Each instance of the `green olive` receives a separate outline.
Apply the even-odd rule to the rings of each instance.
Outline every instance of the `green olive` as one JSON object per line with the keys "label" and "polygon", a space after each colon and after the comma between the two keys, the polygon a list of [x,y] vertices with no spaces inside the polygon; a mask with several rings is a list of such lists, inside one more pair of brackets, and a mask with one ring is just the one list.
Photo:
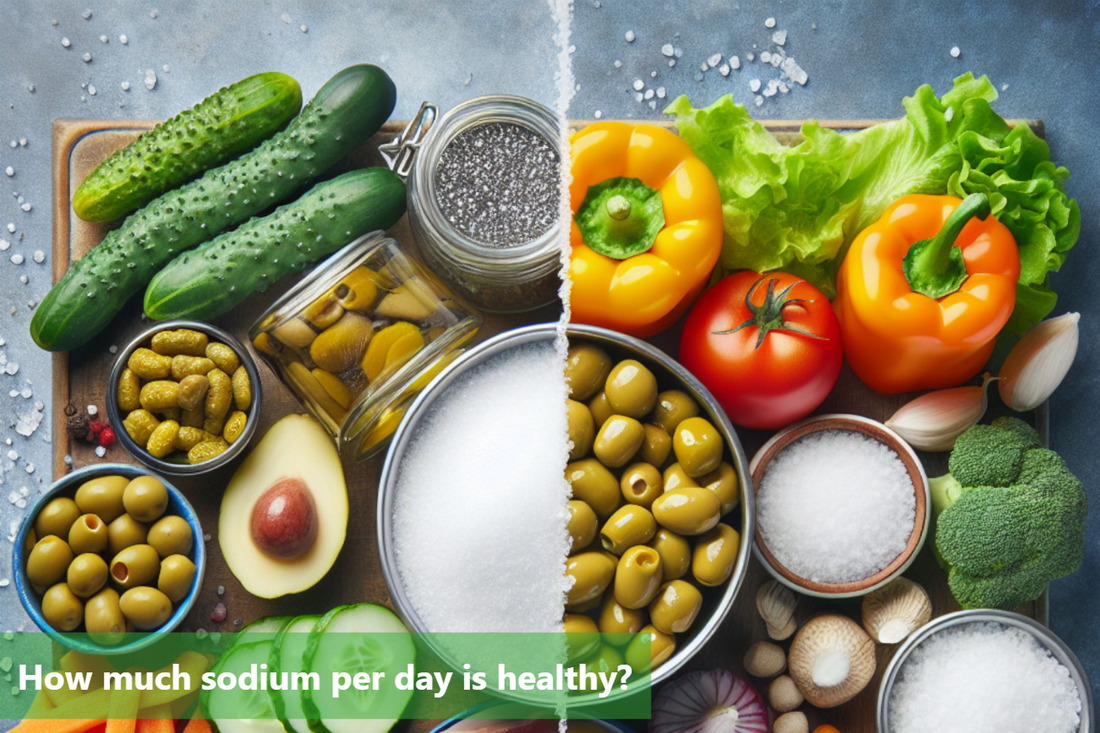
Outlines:
{"label": "green olive", "polygon": [[575,581],[567,593],[567,608],[589,602],[599,598],[612,581],[616,571],[615,563],[611,555],[598,551],[585,551],[567,558],[566,575]]}
{"label": "green olive", "polygon": [[83,603],[64,582],[59,582],[49,588],[43,595],[41,603],[42,614],[47,623],[56,631],[69,632],[79,627],[83,619],[84,611]]}
{"label": "green olive", "polygon": [[168,492],[163,482],[153,476],[146,475],[135,478],[129,483],[124,491],[123,499],[125,510],[135,519],[141,522],[153,522],[163,515],[168,505]]}
{"label": "green olive", "polygon": [[77,556],[67,568],[67,584],[74,594],[82,598],[88,598],[94,595],[106,584],[108,576],[108,568],[106,563],[100,555],[93,553],[84,553]]}
{"label": "green olive", "polygon": [[83,514],[71,527],[68,536],[68,543],[75,554],[104,552],[108,545],[108,528],[106,523],[98,516],[94,514]]}
{"label": "green olive", "polygon": [[156,581],[160,568],[160,559],[156,550],[149,544],[136,544],[124,549],[114,556],[110,564],[110,575],[113,582],[120,587],[127,589],[149,584]]}
{"label": "green olive", "polygon": [[664,582],[680,578],[686,573],[691,564],[692,558],[692,552],[689,542],[679,535],[664,528],[658,528],[653,538],[649,541],[648,545],[657,551],[662,559]]}
{"label": "green olive", "polygon": [[175,515],[169,515],[163,517],[151,526],[148,532],[146,542],[154,548],[161,558],[176,554],[187,555],[191,551],[194,539],[191,527],[182,517]]}
{"label": "green olive", "polygon": [[579,499],[569,500],[569,513],[568,530],[571,537],[571,551],[578,551],[590,545],[595,538],[598,530],[598,519],[595,513],[587,503]]}
{"label": "green olive", "polygon": [[614,414],[614,410],[610,406],[605,393],[602,389],[587,403],[594,420],[594,424],[597,431],[603,424],[609,418]]}
{"label": "green olive", "polygon": [[568,350],[565,372],[565,377],[570,397],[575,400],[587,400],[603,387],[612,366],[610,358],[607,353],[598,347],[588,343],[581,343],[571,346]]}
{"label": "green olive", "polygon": [[700,417],[691,417],[680,422],[673,434],[673,450],[677,460],[687,475],[696,478],[715,470],[719,467],[724,450],[724,440],[718,431],[710,422]]}
{"label": "green olive", "polygon": [[604,524],[600,533],[601,544],[605,550],[615,555],[622,555],[628,548],[646,543],[652,538],[656,530],[656,523],[651,512],[642,505],[628,504],[618,509]]}
{"label": "green olive", "polygon": [[587,503],[601,520],[606,520],[617,508],[621,499],[618,481],[612,473],[596,459],[588,458],[568,464],[566,468],[566,479],[571,485],[573,497]]}
{"label": "green olive", "polygon": [[619,604],[628,609],[638,609],[646,606],[654,597],[661,586],[663,569],[660,555],[653,549],[647,546],[640,545],[629,548],[620,558],[615,572],[614,585],[614,597]]}
{"label": "green olive", "polygon": [[721,504],[714,492],[698,487],[682,487],[664,493],[654,501],[651,509],[655,518],[660,525],[681,535],[696,535],[704,533],[716,525],[721,515]]}
{"label": "green olive", "polygon": [[663,481],[661,472],[653,465],[645,462],[640,462],[629,465],[624,471],[620,479],[620,491],[627,502],[648,508],[652,503],[663,491]]}
{"label": "green olive", "polygon": [[625,661],[636,671],[640,673],[654,670],[666,661],[674,652],[676,648],[675,638],[671,635],[661,632],[651,624],[646,626],[630,641],[625,653]]}
{"label": "green olive", "polygon": [[32,585],[38,588],[47,588],[64,579],[69,565],[73,559],[72,550],[66,542],[56,535],[49,535],[38,541],[28,556],[26,563],[26,576]]}
{"label": "green olive", "polygon": [[630,639],[626,635],[638,633],[645,624],[645,613],[637,609],[629,609],[618,603],[612,593],[604,601],[601,607],[598,618],[598,627],[600,632],[606,635],[613,635],[608,639],[612,643],[626,644]]}
{"label": "green olive", "polygon": [[147,526],[133,518],[130,514],[124,513],[108,525],[108,553],[112,556],[116,555],[129,546],[146,543],[148,531]]}
{"label": "green olive", "polygon": [[586,669],[594,672],[598,674],[608,675],[618,671],[619,665],[623,664],[623,656],[615,647],[608,644],[603,644],[599,648],[595,655],[585,660]]}
{"label": "green olive", "polygon": [[196,572],[196,568],[192,561],[180,553],[166,556],[161,562],[157,584],[158,589],[166,595],[174,603],[179,603],[189,594]]}
{"label": "green olive", "polygon": [[725,523],[719,523],[714,528],[700,536],[696,542],[692,560],[692,573],[696,580],[704,586],[718,586],[725,582],[731,575],[737,560],[740,543],[740,535],[735,529]]}
{"label": "green olive", "polygon": [[722,462],[718,468],[698,478],[699,485],[716,493],[722,505],[722,514],[724,515],[736,508],[740,501],[739,481],[735,469],[728,462]]}
{"label": "green olive", "polygon": [[155,588],[144,586],[132,587],[124,593],[119,600],[119,607],[126,619],[132,623],[136,629],[145,631],[158,629],[170,618],[173,608],[171,601],[165,594]]}
{"label": "green olive", "polygon": [[66,497],[57,497],[48,502],[39,512],[34,521],[34,528],[37,536],[40,540],[48,536],[56,536],[63,539],[67,538],[72,524],[80,517],[81,512],[74,500]]}
{"label": "green olive", "polygon": [[667,634],[682,633],[688,630],[697,616],[702,605],[702,596],[699,590],[692,584],[682,580],[674,580],[662,585],[649,607],[650,621],[657,629]]}
{"label": "green olive", "polygon": [[87,601],[84,612],[84,621],[86,630],[97,643],[106,646],[114,646],[122,641],[127,630],[127,622],[121,611],[119,604],[119,594],[113,589],[108,587],[103,589]]}
{"label": "green olive", "polygon": [[671,435],[675,430],[679,423],[685,419],[696,416],[699,412],[698,406],[691,396],[681,390],[667,390],[659,394],[654,412],[650,420]]}
{"label": "green olive", "polygon": [[75,500],[82,513],[98,515],[108,525],[124,512],[123,493],[129,481],[126,477],[117,475],[105,475],[91,479],[80,486],[76,491]]}
{"label": "green olive", "polygon": [[698,487],[699,485],[695,479],[687,475],[679,463],[673,463],[664,470],[663,477],[663,490],[666,492],[685,487]]}
{"label": "green olive", "polygon": [[628,359],[618,363],[611,371],[606,380],[605,391],[609,404],[616,413],[639,419],[652,412],[657,402],[657,381],[652,372],[638,361],[632,359]]}
{"label": "green olive", "polygon": [[29,555],[34,546],[37,542],[37,536],[33,527],[28,529],[24,542],[23,549],[25,554]]}
{"label": "green olive", "polygon": [[633,418],[621,415],[614,415],[604,422],[596,436],[593,448],[596,457],[602,463],[610,468],[622,467],[632,460],[640,448],[644,439],[644,431],[640,422]]}
{"label": "green olive", "polygon": [[588,407],[584,403],[569,399],[567,405],[568,436],[572,444],[569,456],[571,461],[578,460],[585,457],[591,451],[595,434],[595,426],[593,417]]}
{"label": "green olive", "polygon": [[601,640],[598,627],[593,619],[587,615],[566,613],[563,622],[566,635],[567,653],[567,659],[571,661],[590,656],[599,648]]}
{"label": "green olive", "polygon": [[638,457],[640,460],[658,467],[663,466],[671,452],[671,437],[659,426],[646,423],[643,427],[645,435]]}

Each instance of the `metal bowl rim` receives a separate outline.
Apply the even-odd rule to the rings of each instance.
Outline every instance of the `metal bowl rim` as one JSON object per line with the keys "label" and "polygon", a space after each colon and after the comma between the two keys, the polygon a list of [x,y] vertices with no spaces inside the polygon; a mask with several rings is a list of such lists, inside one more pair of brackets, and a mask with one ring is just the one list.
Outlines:
{"label": "metal bowl rim", "polygon": [[[252,439],[258,426],[262,396],[262,387],[259,373],[254,357],[240,341],[222,329],[203,322],[181,319],[155,323],[141,332],[119,351],[108,379],[106,405],[110,423],[115,427],[116,437],[129,455],[156,472],[176,476],[191,476],[204,474],[224,466],[240,454]],[[118,380],[131,354],[156,333],[177,328],[185,328],[200,331],[225,343],[235,350],[251,381],[252,399],[244,430],[240,437],[222,453],[209,460],[198,464],[172,463],[151,456],[134,441],[123,427],[117,400]]]}
{"label": "metal bowl rim", "polygon": [[[571,324],[565,328],[565,335],[581,337],[635,352],[665,368],[693,392],[723,432],[733,454],[742,488],[741,517],[741,543],[734,571],[714,611],[686,645],[678,647],[675,653],[650,676],[653,687],[671,676],[688,662],[713,636],[730,611],[748,571],[750,544],[745,538],[753,536],[755,518],[753,493],[749,488],[748,462],[734,427],[709,391],[681,365],[655,346],[636,338],[595,326]],[[397,569],[392,533],[392,516],[398,464],[415,430],[419,417],[431,401],[465,370],[478,365],[507,350],[530,343],[557,338],[560,325],[552,322],[526,326],[503,332],[472,348],[447,367],[417,396],[396,430],[387,452],[379,483],[376,526],[382,569],[396,613],[415,631],[424,631],[424,626],[411,607]],[[575,704],[580,705],[606,702],[617,695],[613,694],[602,701],[591,701],[577,697]]]}
{"label": "metal bowl rim", "polygon": [[908,658],[919,645],[935,634],[946,629],[971,623],[993,622],[1027,631],[1062,664],[1066,667],[1078,689],[1082,706],[1078,733],[1094,733],[1092,692],[1086,673],[1078,658],[1065,642],[1044,625],[1033,619],[1018,613],[994,609],[971,609],[954,612],[934,619],[911,634],[896,650],[886,668],[880,683],[876,706],[876,730],[880,733],[889,733],[889,699],[898,675]]}

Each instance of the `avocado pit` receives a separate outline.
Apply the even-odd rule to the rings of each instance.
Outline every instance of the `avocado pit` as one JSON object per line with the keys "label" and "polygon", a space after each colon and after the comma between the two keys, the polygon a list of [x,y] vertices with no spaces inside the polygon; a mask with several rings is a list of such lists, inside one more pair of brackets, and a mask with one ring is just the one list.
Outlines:
{"label": "avocado pit", "polygon": [[318,520],[316,503],[309,487],[298,477],[284,477],[277,481],[261,495],[254,505],[250,517],[250,530],[253,541],[260,550],[276,559],[293,560],[303,556],[315,543],[318,531]]}

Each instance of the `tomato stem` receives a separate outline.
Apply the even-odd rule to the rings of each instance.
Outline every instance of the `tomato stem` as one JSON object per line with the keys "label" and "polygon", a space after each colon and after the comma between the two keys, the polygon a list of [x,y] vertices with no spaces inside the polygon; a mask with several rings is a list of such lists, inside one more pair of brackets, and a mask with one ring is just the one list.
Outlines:
{"label": "tomato stem", "polygon": [[[755,348],[759,348],[770,331],[782,331],[809,337],[818,340],[829,340],[801,328],[786,321],[783,316],[783,310],[788,306],[814,302],[801,298],[793,298],[789,297],[793,288],[804,281],[800,280],[792,283],[779,292],[774,292],[779,280],[764,275],[751,286],[745,296],[745,306],[752,315],[735,328],[711,332],[715,335],[727,335],[755,325],[758,329],[757,340]],[[752,302],[752,297],[764,280],[768,280],[764,302],[759,305]]]}

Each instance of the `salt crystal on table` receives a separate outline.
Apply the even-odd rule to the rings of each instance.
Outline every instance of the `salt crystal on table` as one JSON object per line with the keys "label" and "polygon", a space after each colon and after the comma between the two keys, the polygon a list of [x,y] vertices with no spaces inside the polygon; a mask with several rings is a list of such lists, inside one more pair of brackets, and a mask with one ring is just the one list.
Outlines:
{"label": "salt crystal on table", "polygon": [[70,48],[71,44],[70,39],[64,36],[61,40],[61,45],[65,48]]}
{"label": "salt crystal on table", "polygon": [[761,81],[758,79],[752,79],[749,84],[750,90],[754,93],[759,92],[761,85]]}
{"label": "salt crystal on table", "polygon": [[33,255],[34,262],[39,264],[43,263],[45,259],[45,253],[41,250],[36,250]]}
{"label": "salt crystal on table", "polygon": [[151,91],[155,89],[157,82],[157,78],[155,72],[151,69],[147,69],[145,73],[144,83],[147,90]]}
{"label": "salt crystal on table", "polygon": [[102,446],[97,446],[94,451],[96,456],[101,458],[106,455],[106,449]]}
{"label": "salt crystal on table", "polygon": [[119,42],[123,45],[127,45],[128,43],[128,39],[127,35],[123,34],[119,36]]}
{"label": "salt crystal on table", "polygon": [[781,46],[785,45],[787,38],[787,30],[779,30],[772,34],[772,40],[776,45]]}
{"label": "salt crystal on table", "polygon": [[735,55],[729,58],[729,65],[731,69],[735,70],[740,69],[741,65],[740,58]]}
{"label": "salt crystal on table", "polygon": [[7,166],[5,170],[6,175],[9,177],[13,177],[15,174],[15,169],[11,166]]}
{"label": "salt crystal on table", "polygon": [[775,27],[776,23],[776,19],[774,17],[770,17],[765,20],[765,27],[770,29]]}
{"label": "salt crystal on table", "polygon": [[89,52],[85,52],[82,57],[83,61],[86,63],[90,63],[92,60],[92,56]]}
{"label": "salt crystal on table", "polygon": [[11,262],[16,265],[20,265],[24,263],[24,258],[22,254],[16,253],[11,256],[10,259]]}
{"label": "salt crystal on table", "polygon": [[636,36],[633,30],[628,30],[625,34],[625,39],[627,43],[634,43]]}

